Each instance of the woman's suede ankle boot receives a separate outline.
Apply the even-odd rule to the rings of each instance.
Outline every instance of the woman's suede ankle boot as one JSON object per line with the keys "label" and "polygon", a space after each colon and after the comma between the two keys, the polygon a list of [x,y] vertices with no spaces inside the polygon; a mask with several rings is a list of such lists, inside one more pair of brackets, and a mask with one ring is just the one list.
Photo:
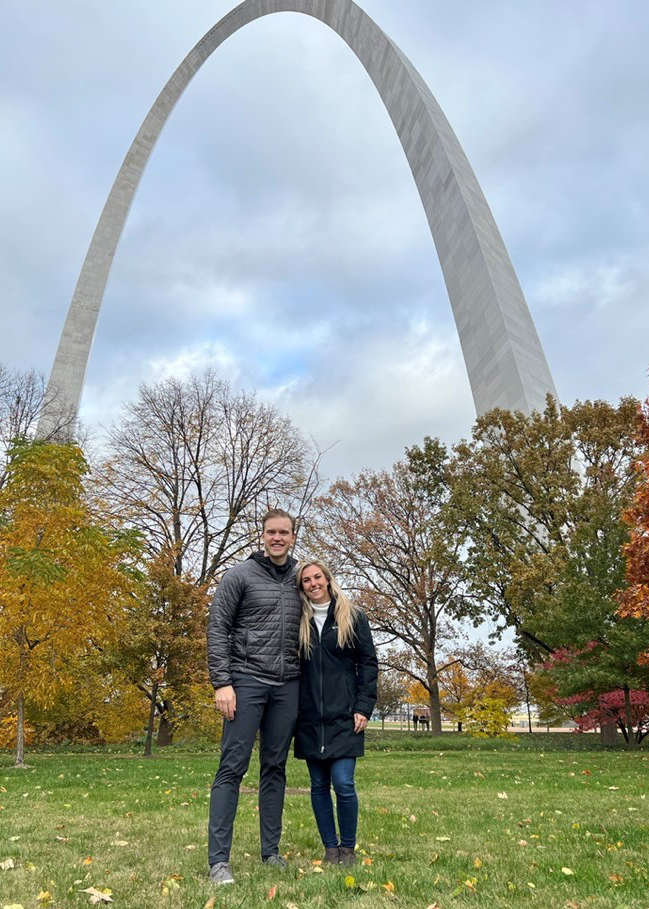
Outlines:
{"label": "woman's suede ankle boot", "polygon": [[350,866],[356,864],[356,856],[354,847],[348,847],[340,846],[340,864]]}
{"label": "woman's suede ankle boot", "polygon": [[340,864],[340,847],[336,847],[325,847],[324,862],[328,864]]}

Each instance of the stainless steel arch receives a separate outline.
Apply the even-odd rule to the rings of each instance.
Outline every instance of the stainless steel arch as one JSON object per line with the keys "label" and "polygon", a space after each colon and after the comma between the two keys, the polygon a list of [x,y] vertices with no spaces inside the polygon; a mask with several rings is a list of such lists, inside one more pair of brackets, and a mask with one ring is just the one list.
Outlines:
{"label": "stainless steel arch", "polygon": [[[496,406],[527,411],[543,407],[546,393],[556,394],[552,377],[524,296],[488,204],[453,130],[423,79],[403,53],[353,0],[246,0],[219,21],[188,54],[163,89],[145,119],[126,156],[102,211],[76,286],[51,373],[50,387],[59,391],[59,408],[62,401],[77,413],[97,319],[111,265],[134,196],[154,146],[174,106],[199,68],[223,41],[250,22],[275,12],[290,11],[308,14],[332,28],[352,49],[373,81],[398,133],[421,197],[444,274],[478,415]],[[47,436],[56,418],[50,409],[43,416],[38,433]]]}

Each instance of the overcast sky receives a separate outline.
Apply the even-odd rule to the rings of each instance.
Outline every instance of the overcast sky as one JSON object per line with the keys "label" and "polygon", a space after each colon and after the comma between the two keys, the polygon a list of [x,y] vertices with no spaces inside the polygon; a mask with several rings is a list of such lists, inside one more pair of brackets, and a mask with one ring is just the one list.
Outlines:
{"label": "overcast sky", "polygon": [[[202,68],[174,111],[144,175],[109,280],[87,378],[81,415],[91,425],[110,421],[141,382],[215,366],[223,377],[272,401],[322,444],[339,441],[324,465],[329,476],[390,464],[427,433],[453,443],[470,431],[474,410],[446,290],[421,205],[400,144],[373,85],[352,53],[332,31],[306,16],[283,13],[253,23],[229,39]],[[516,267],[562,400],[647,395],[649,358],[649,53],[649,4],[643,2],[469,0],[366,0],[362,5],[418,68],[447,115],[479,179]],[[229,1],[3,0],[0,10],[0,363],[49,372],[80,266],[107,194],[140,123],[172,71],[201,36],[232,7]]]}

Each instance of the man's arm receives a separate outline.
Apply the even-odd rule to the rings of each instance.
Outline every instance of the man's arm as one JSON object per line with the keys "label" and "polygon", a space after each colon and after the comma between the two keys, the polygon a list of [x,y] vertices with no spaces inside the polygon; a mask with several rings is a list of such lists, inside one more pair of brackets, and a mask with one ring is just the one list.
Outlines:
{"label": "man's arm", "polygon": [[243,593],[243,586],[236,572],[227,571],[221,580],[211,603],[207,634],[208,666],[211,683],[215,689],[215,704],[226,719],[233,720],[236,708],[236,698],[232,684],[230,665],[230,636]]}

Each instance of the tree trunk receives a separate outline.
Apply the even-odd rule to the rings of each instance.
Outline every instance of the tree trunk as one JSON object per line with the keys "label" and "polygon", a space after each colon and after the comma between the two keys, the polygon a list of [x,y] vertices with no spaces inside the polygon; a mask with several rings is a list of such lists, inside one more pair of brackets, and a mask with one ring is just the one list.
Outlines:
{"label": "tree trunk", "polygon": [[526,706],[528,721],[528,729],[530,734],[533,731],[532,726],[531,711],[530,694],[527,679],[527,675],[525,671],[523,671],[523,676],[525,695]]}
{"label": "tree trunk", "polygon": [[159,686],[158,682],[154,682],[153,685],[151,699],[150,710],[147,729],[147,733],[144,751],[144,756],[148,757],[152,757],[152,744],[155,716],[157,691]]}
{"label": "tree trunk", "polygon": [[382,725],[382,731],[384,731],[385,727],[385,717],[381,717]]}
{"label": "tree trunk", "polygon": [[631,750],[635,748],[636,741],[635,740],[633,730],[633,724],[631,700],[630,695],[630,690],[628,686],[624,686],[624,693],[625,709],[627,732],[627,748]]}
{"label": "tree trunk", "polygon": [[601,743],[604,745],[612,745],[616,744],[618,736],[617,733],[617,727],[615,721],[604,723],[601,724],[601,730],[600,734],[601,738]]}
{"label": "tree trunk", "polygon": [[457,721],[457,731],[458,733],[462,733],[462,721]]}
{"label": "tree trunk", "polygon": [[428,679],[430,714],[430,731],[431,735],[437,737],[442,735],[442,723],[440,697],[436,666],[433,659],[432,664],[429,666]]}
{"label": "tree trunk", "polygon": [[20,769],[25,769],[26,767],[24,760],[24,693],[20,691],[17,701],[17,720],[16,743],[16,754],[14,767]]}
{"label": "tree trunk", "polygon": [[164,747],[172,744],[173,740],[174,730],[173,716],[174,716],[173,706],[170,701],[164,700],[163,703],[164,707],[164,711],[161,715],[158,728],[157,743],[157,747]]}

